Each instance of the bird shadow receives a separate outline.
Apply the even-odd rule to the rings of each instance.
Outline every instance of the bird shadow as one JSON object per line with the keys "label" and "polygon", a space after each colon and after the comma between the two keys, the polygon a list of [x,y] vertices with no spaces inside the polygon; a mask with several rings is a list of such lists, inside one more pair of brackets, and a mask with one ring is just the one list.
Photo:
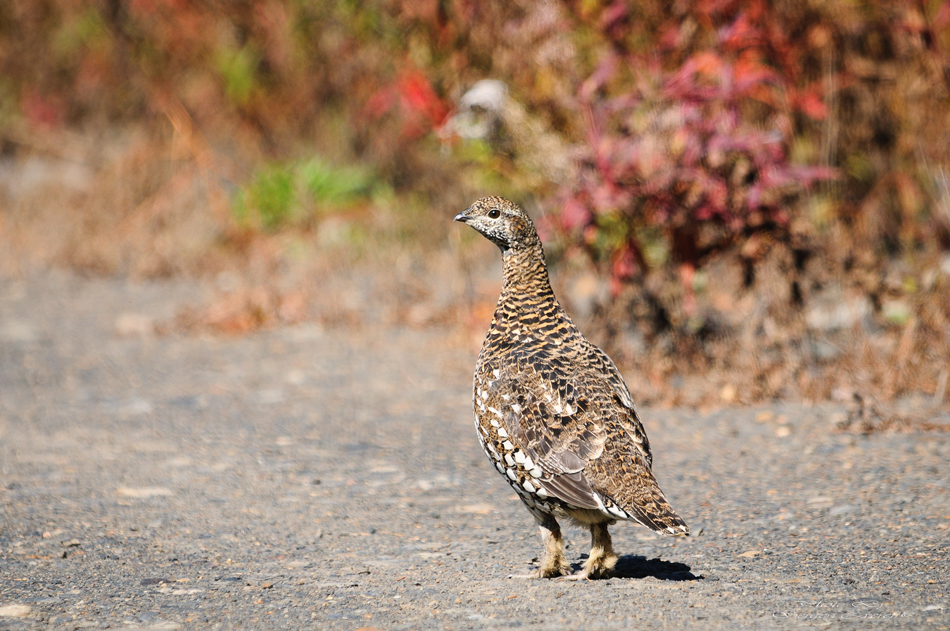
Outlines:
{"label": "bird shadow", "polygon": [[658,558],[648,559],[639,555],[622,555],[619,559],[612,574],[618,578],[625,578],[640,579],[648,577],[653,577],[659,580],[678,581],[690,581],[699,580],[704,577],[692,574],[691,567],[683,563],[666,561]]}
{"label": "bird shadow", "polygon": [[[639,555],[621,555],[611,574],[611,578],[628,579],[641,579],[649,577],[667,581],[689,581],[702,580],[705,576],[692,574],[691,567],[683,563],[666,561],[657,558],[649,559]],[[580,563],[577,569],[581,569]]]}

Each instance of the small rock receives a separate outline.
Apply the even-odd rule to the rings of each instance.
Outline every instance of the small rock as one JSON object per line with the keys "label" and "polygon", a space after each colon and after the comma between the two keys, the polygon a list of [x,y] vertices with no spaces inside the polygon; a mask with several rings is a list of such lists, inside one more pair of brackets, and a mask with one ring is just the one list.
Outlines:
{"label": "small rock", "polygon": [[455,512],[467,514],[481,514],[483,515],[495,512],[495,509],[493,505],[486,503],[476,503],[474,504],[469,504],[456,507]]}
{"label": "small rock", "polygon": [[8,605],[0,606],[0,617],[17,618],[21,618],[29,615],[31,610],[29,606],[25,605],[11,604],[13,605]]}
{"label": "small rock", "polygon": [[155,326],[153,320],[149,317],[142,314],[129,312],[125,312],[118,315],[114,323],[114,330],[116,334],[121,337],[144,337],[149,336],[155,333]]}
{"label": "small rock", "polygon": [[174,494],[170,489],[162,487],[118,487],[117,492],[120,496],[139,499],[143,499],[161,496],[170,496]]}
{"label": "small rock", "polygon": [[849,402],[853,400],[854,396],[854,389],[849,387],[837,386],[832,390],[831,395],[832,400],[840,402]]}
{"label": "small rock", "polygon": [[855,506],[850,504],[843,504],[833,508],[829,511],[829,515],[834,516],[856,512],[859,509]]}
{"label": "small rock", "polygon": [[735,401],[736,397],[736,389],[734,385],[730,384],[726,384],[720,391],[720,397],[724,402],[729,403]]}

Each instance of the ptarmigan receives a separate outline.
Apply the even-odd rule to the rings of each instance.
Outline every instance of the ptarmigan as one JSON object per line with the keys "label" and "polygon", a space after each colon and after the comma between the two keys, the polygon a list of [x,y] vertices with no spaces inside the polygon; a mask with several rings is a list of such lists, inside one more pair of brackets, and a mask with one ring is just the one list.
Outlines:
{"label": "ptarmigan", "polygon": [[635,521],[661,534],[688,535],[688,527],[672,508],[652,475],[652,457],[649,443],[632,398],[616,366],[605,353],[586,339],[563,309],[552,292],[539,236],[530,218],[515,204],[500,197],[485,197],[454,218],[467,224],[501,248],[503,258],[504,284],[490,328],[477,360],[474,379],[474,415],[479,439],[498,472],[506,478],[540,526],[544,552],[537,576],[554,577],[570,574],[557,517],[567,517],[590,529],[592,539],[591,552],[581,572],[570,578],[607,577],[617,561],[607,527],[618,520]]}

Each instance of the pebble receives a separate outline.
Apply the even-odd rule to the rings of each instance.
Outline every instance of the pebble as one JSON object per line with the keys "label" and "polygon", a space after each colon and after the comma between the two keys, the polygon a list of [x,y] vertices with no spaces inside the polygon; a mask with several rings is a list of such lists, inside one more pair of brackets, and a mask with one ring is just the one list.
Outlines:
{"label": "pebble", "polygon": [[9,605],[4,605],[0,606],[0,617],[15,618],[20,618],[28,616],[32,610],[28,605],[11,604]]}

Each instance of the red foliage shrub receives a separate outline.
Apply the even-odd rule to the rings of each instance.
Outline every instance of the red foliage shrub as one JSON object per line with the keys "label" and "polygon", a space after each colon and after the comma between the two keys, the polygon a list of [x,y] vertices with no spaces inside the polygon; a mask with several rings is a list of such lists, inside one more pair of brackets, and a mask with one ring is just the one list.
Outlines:
{"label": "red foliage shrub", "polygon": [[646,248],[658,249],[663,256],[653,257],[655,265],[673,259],[687,279],[706,257],[739,245],[761,232],[775,233],[786,241],[796,195],[818,181],[836,177],[836,170],[825,166],[792,164],[790,157],[797,113],[818,120],[828,115],[821,93],[813,86],[800,87],[799,46],[784,35],[782,16],[763,2],[707,2],[660,25],[660,53],[636,49],[635,24],[641,23],[626,3],[617,2],[591,21],[612,46],[579,91],[579,106],[588,112],[588,140],[581,154],[580,182],[566,193],[561,219],[562,228],[580,234],[583,243],[597,258],[609,257],[614,285],[650,270]]}
{"label": "red foliage shrub", "polygon": [[374,122],[395,108],[402,125],[401,140],[414,140],[443,124],[448,109],[444,101],[437,96],[427,78],[419,71],[406,71],[393,83],[377,89],[369,98],[366,105],[366,115]]}

